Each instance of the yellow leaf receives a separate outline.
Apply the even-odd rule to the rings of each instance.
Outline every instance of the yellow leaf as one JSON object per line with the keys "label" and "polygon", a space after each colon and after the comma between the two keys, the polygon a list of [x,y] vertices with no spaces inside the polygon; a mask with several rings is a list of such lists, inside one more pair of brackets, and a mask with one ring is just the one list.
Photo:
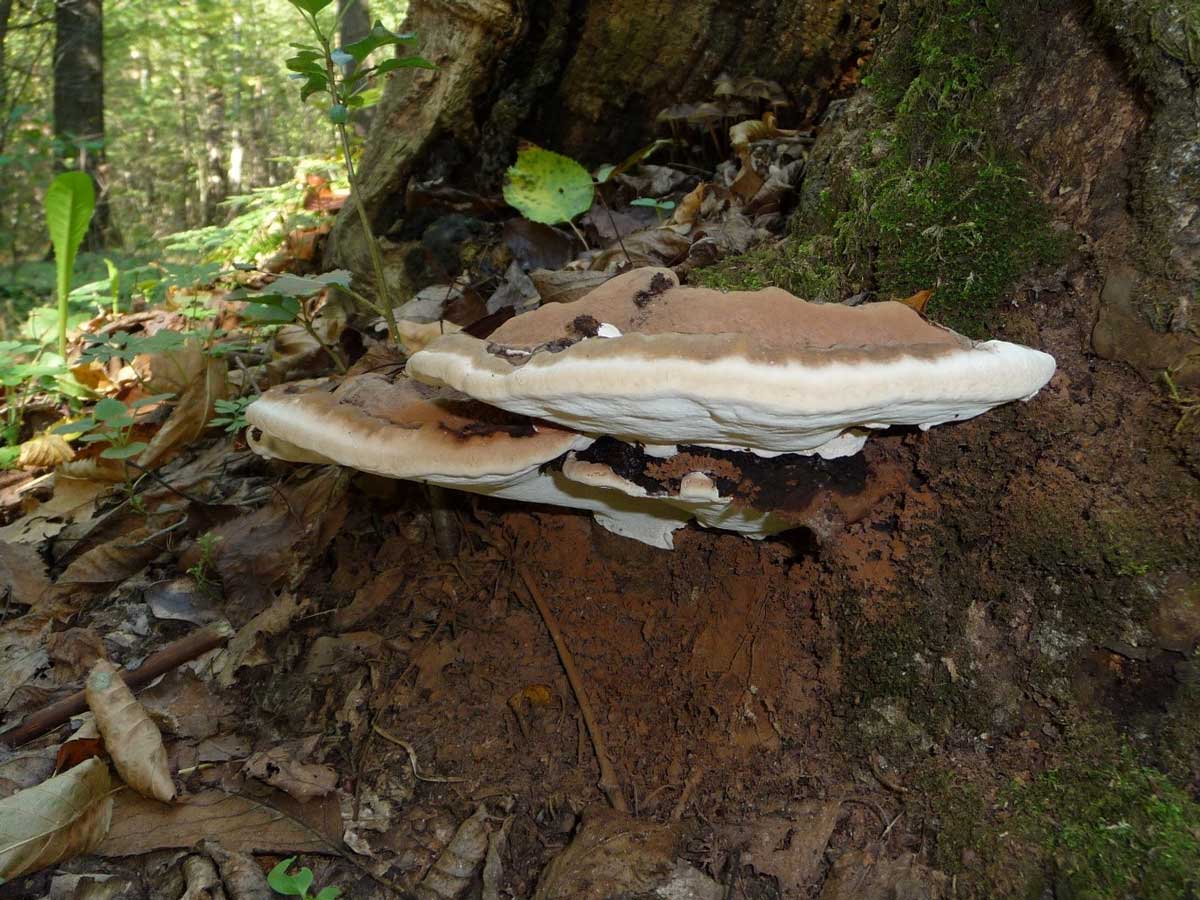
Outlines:
{"label": "yellow leaf", "polygon": [[21,445],[18,463],[21,468],[50,467],[72,460],[76,454],[63,435],[47,433],[35,436]]}
{"label": "yellow leaf", "polygon": [[927,306],[933,292],[932,290],[922,290],[907,298],[898,301],[922,314]]}
{"label": "yellow leaf", "polygon": [[113,807],[111,782],[107,765],[98,759],[89,759],[77,767],[0,801],[0,880],[8,880],[92,851],[108,833]]}

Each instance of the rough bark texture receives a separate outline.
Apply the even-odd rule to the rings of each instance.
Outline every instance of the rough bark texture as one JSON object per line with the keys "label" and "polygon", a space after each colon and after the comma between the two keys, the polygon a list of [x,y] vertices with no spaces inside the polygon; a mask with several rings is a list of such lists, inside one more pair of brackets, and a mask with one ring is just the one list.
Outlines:
{"label": "rough bark texture", "polygon": [[56,38],[54,61],[53,117],[56,137],[68,148],[73,148],[82,170],[88,172],[96,182],[96,209],[84,244],[90,249],[98,249],[110,241],[112,224],[107,199],[107,180],[105,176],[104,125],[103,0],[59,0],[55,7]]}
{"label": "rough bark texture", "polygon": [[[437,72],[402,73],[390,80],[363,158],[363,200],[378,235],[394,231],[404,212],[404,189],[411,175],[427,181],[441,177],[456,186],[495,190],[513,158],[517,139],[528,139],[592,163],[619,159],[655,136],[657,112],[675,103],[708,100],[716,74],[753,75],[780,81],[804,115],[815,113],[829,101],[845,72],[857,63],[875,26],[880,0],[749,0],[736,4],[711,0],[533,0],[414,0],[406,27],[421,35],[421,53],[439,65]],[[343,214],[334,233],[328,262],[366,273],[366,252],[353,214]]]}

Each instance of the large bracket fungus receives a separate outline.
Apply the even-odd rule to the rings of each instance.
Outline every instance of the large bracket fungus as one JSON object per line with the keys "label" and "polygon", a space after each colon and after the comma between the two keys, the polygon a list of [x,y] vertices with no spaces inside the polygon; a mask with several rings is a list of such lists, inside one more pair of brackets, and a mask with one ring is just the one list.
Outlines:
{"label": "large bracket fungus", "polygon": [[549,305],[511,319],[485,340],[458,333],[441,336],[411,358],[407,370],[425,383],[375,372],[279,386],[268,391],[247,409],[251,445],[262,455],[298,462],[334,463],[389,477],[409,479],[507,499],[587,510],[607,529],[657,547],[673,547],[673,533],[693,518],[709,527],[760,537],[802,525],[827,538],[902,480],[860,455],[871,430],[900,424],[927,427],[977,415],[991,407],[1035,394],[1054,374],[1054,360],[1045,353],[1005,342],[976,343],[927,321],[902,303],[878,303],[855,308],[807,303],[779,290],[729,294],[680,286],[671,270],[648,268],[618,276],[574,303]]}
{"label": "large bracket fungus", "polygon": [[486,340],[459,334],[440,337],[410,359],[409,373],[427,383],[452,387],[486,403],[587,433],[652,444],[694,444],[763,454],[814,453],[828,457],[858,452],[868,430],[897,425],[932,426],[973,417],[999,404],[1031,397],[1048,382],[1056,367],[1050,355],[1003,341],[976,342],[927,321],[903,303],[883,302],[854,307],[808,303],[778,289],[731,293],[681,286],[669,269],[643,268],[618,276],[572,304],[548,305],[509,320]]}

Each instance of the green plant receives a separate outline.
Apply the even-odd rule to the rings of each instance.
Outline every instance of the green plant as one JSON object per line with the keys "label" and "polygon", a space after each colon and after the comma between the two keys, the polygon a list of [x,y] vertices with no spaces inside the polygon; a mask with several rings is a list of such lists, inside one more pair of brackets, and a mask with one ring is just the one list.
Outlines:
{"label": "green plant", "polygon": [[1191,422],[1193,418],[1200,416],[1200,394],[1186,394],[1181,392],[1170,371],[1163,371],[1161,376],[1166,385],[1169,397],[1179,414],[1179,418],[1174,428],[1177,433],[1183,431]]}
{"label": "green plant", "polygon": [[100,452],[102,459],[127,460],[141,453],[148,445],[144,442],[132,440],[133,430],[137,422],[135,413],[138,409],[155,404],[170,398],[174,394],[160,394],[139,399],[128,406],[113,398],[103,398],[95,404],[90,417],[63,424],[53,429],[52,433],[68,436],[86,443],[106,442],[110,445]]}
{"label": "green plant", "polygon": [[187,569],[187,573],[193,578],[199,588],[206,593],[214,593],[217,584],[215,560],[215,550],[217,543],[223,539],[220,535],[210,532],[206,532],[197,538],[196,543],[200,555],[196,562]]}
{"label": "green plant", "polygon": [[104,262],[108,272],[109,280],[109,287],[111,299],[111,312],[114,317],[119,314],[119,309],[121,286],[121,275],[120,270],[112,260],[106,257]]}
{"label": "green plant", "polygon": [[243,311],[244,320],[255,325],[280,325],[295,321],[329,354],[339,372],[346,372],[346,364],[339,349],[323,339],[316,327],[315,304],[311,302],[316,295],[331,289],[341,289],[360,302],[370,302],[349,287],[350,273],[344,270],[337,270],[317,276],[304,277],[287,274],[278,276],[263,293],[233,292],[229,297],[251,301]]}
{"label": "green plant", "polygon": [[227,433],[237,433],[247,427],[245,415],[245,409],[257,398],[251,397],[239,397],[232,400],[216,400],[214,404],[217,415],[208,422],[211,427],[224,426],[223,430]]}
{"label": "green plant", "polygon": [[355,205],[370,256],[376,282],[376,301],[370,305],[383,315],[393,342],[399,346],[400,340],[394,309],[387,285],[381,253],[362,202],[347,129],[351,110],[368,106],[373,100],[368,88],[370,75],[382,75],[403,68],[436,68],[431,62],[419,56],[391,57],[371,66],[363,64],[376,49],[416,43],[416,35],[394,33],[377,20],[367,37],[334,50],[330,37],[336,30],[337,20],[328,31],[320,22],[319,13],[331,4],[334,0],[288,0],[299,12],[317,40],[318,46],[292,44],[299,52],[287,60],[287,67],[303,82],[300,91],[302,101],[317,93],[325,93],[329,100],[326,116],[334,126],[351,189],[351,201]]}
{"label": "green plant", "polygon": [[665,214],[673,211],[677,207],[674,201],[666,201],[645,197],[640,197],[630,202],[630,206],[651,208],[655,210],[661,222]]}
{"label": "green plant", "polygon": [[307,867],[303,867],[293,874],[288,871],[297,858],[293,856],[283,860],[274,867],[268,875],[268,884],[277,893],[288,896],[296,896],[306,900],[330,900],[334,900],[341,896],[341,889],[333,886],[324,887],[313,896],[308,893],[314,878],[312,871]]}
{"label": "green plant", "polygon": [[33,394],[40,389],[49,389],[53,384],[53,377],[61,374],[62,369],[60,365],[43,362],[42,346],[34,342],[22,341],[0,341],[0,397],[4,398],[3,419],[0,423],[0,436],[5,446],[14,446],[19,442],[23,417],[23,411]]}
{"label": "green plant", "polygon": [[87,232],[95,207],[95,195],[91,177],[86,172],[72,171],[62,173],[56,177],[47,191],[45,199],[45,211],[47,227],[55,255],[58,308],[58,352],[65,362],[67,355],[67,335],[70,287],[77,251]]}
{"label": "green plant", "polygon": [[594,200],[595,190],[592,177],[584,167],[571,158],[527,143],[520,148],[516,163],[507,170],[503,192],[506,202],[518,210],[526,219],[546,225],[565,223],[571,226],[586,248],[586,242],[573,221],[575,217],[589,210]]}

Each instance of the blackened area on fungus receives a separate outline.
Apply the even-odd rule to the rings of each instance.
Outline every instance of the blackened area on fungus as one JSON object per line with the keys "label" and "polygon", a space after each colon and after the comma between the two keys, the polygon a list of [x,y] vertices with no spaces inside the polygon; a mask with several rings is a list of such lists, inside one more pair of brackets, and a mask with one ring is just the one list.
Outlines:
{"label": "blackened area on fungus", "polygon": [[474,438],[502,433],[515,438],[532,437],[538,433],[531,419],[512,414],[473,400],[465,401],[442,401],[437,404],[455,416],[474,420],[459,428],[450,427],[443,422],[438,425],[441,430],[464,441]]}
{"label": "blackened area on fungus", "polygon": [[634,297],[634,303],[640,309],[645,307],[656,297],[673,287],[672,281],[661,273],[656,273],[652,278],[648,288],[638,291]]}
{"label": "blackened area on fungus", "polygon": [[[759,510],[779,512],[800,512],[806,510],[820,491],[831,491],[846,496],[858,494],[866,488],[871,469],[864,453],[828,461],[816,455],[785,454],[775,457],[761,457],[752,453],[681,445],[680,453],[729,465],[715,465],[705,472],[712,480],[723,498],[731,496],[749,503]],[[645,454],[641,447],[604,436],[576,455],[580,461],[606,464],[618,475],[654,494],[678,493],[682,476],[661,481],[648,476],[647,469],[665,461]],[[719,473],[730,466],[738,470],[742,477],[736,481]]]}
{"label": "blackened area on fungus", "polygon": [[588,315],[582,315],[575,318],[571,323],[570,328],[572,332],[586,338],[595,337],[598,335],[601,324],[599,320],[592,316]]}

